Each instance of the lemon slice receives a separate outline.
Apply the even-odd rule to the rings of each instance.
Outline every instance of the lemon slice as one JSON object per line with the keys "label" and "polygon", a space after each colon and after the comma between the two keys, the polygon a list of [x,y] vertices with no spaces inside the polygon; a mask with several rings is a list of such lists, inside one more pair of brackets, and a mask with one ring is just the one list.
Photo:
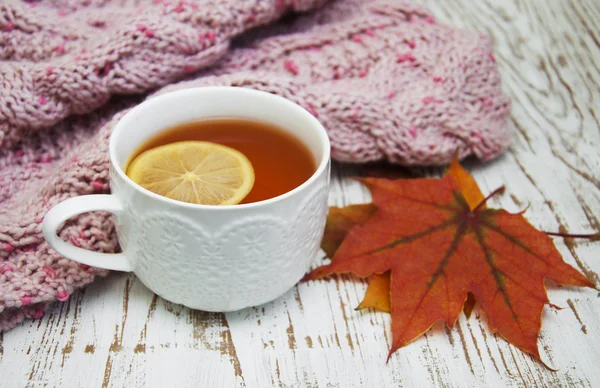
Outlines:
{"label": "lemon slice", "polygon": [[132,161],[127,170],[127,175],[137,184],[153,192],[169,198],[189,203],[209,205],[232,205],[240,203],[252,189],[254,182],[254,170],[249,160],[240,152],[228,147],[208,142],[194,141],[182,141],[161,146],[145,151]]}

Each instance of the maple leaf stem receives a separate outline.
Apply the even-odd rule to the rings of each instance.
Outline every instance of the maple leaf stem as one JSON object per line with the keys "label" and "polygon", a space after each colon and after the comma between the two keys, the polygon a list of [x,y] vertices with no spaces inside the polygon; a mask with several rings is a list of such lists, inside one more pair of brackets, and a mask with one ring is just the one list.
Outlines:
{"label": "maple leaf stem", "polygon": [[505,186],[501,186],[492,192],[479,203],[472,211],[473,212],[480,210],[480,208],[484,206],[488,200],[495,196],[495,195],[504,193],[505,189]]}
{"label": "maple leaf stem", "polygon": [[577,238],[588,239],[593,240],[600,239],[600,232],[589,234],[571,234],[565,233],[549,232],[545,231],[544,233],[551,236],[554,236],[566,238]]}

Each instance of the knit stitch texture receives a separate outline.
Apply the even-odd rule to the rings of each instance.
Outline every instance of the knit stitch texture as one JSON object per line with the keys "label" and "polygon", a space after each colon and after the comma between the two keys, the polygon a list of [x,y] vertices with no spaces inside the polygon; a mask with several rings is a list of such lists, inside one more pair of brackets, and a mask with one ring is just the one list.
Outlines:
{"label": "knit stitch texture", "polygon": [[[444,165],[458,152],[460,159],[472,155],[487,161],[505,150],[510,140],[506,125],[511,106],[502,89],[490,38],[480,33],[463,31],[439,24],[426,9],[395,1],[336,0],[324,5],[325,0],[153,0],[140,7],[139,2],[120,0],[60,0],[33,2],[9,0],[0,5],[0,124],[0,330],[11,328],[27,317],[40,319],[51,302],[67,300],[72,292],[107,273],[58,256],[43,240],[41,223],[48,209],[64,200],[78,195],[109,192],[107,147],[111,130],[124,113],[147,93],[164,85],[146,98],[178,89],[210,85],[226,85],[252,88],[278,94],[300,104],[320,120],[329,132],[334,160],[356,163],[383,161],[405,165]],[[119,250],[111,215],[96,211],[69,220],[59,234],[66,241],[93,251],[112,252]]]}

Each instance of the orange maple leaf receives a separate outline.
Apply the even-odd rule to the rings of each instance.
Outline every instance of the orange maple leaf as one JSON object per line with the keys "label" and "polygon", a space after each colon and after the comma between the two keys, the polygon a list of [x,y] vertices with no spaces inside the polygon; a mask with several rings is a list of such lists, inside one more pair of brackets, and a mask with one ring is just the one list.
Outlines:
{"label": "orange maple leaf", "polygon": [[385,292],[385,273],[390,272],[389,282],[393,340],[389,356],[427,331],[436,321],[443,319],[448,327],[453,327],[465,303],[469,292],[480,302],[482,311],[487,314],[491,330],[500,334],[511,343],[539,359],[537,340],[541,326],[542,307],[549,303],[543,279],[548,278],[559,284],[593,287],[593,283],[563,261],[549,236],[535,229],[521,214],[511,214],[503,210],[487,208],[474,180],[463,169],[458,177],[452,170],[441,179],[403,179],[393,180],[373,178],[359,179],[370,188],[377,210],[366,220],[347,227],[348,232],[336,252],[330,265],[320,267],[307,275],[306,280],[317,279],[338,273],[350,273],[360,277],[380,275],[377,286]]}

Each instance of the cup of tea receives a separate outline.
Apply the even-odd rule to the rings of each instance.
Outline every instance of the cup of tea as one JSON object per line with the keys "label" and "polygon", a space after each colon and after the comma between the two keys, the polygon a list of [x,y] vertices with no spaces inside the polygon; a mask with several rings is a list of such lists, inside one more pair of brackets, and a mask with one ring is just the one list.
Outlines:
{"label": "cup of tea", "polygon": [[[150,98],[126,113],[113,130],[109,142],[111,194],[78,196],[62,202],[51,209],[44,218],[43,233],[50,246],[65,257],[90,266],[134,273],[149,289],[169,301],[205,311],[232,311],[272,301],[290,290],[305,274],[318,254],[325,224],[330,173],[330,145],[326,131],[316,118],[297,104],[276,95],[251,89],[234,87],[199,87],[171,92]],[[226,146],[244,155],[253,167],[253,187],[241,202],[231,205],[210,205],[187,202],[136,183],[128,175],[132,160],[149,150],[185,141],[199,141]],[[114,213],[121,253],[109,254],[89,251],[67,243],[57,236],[57,231],[68,218],[90,211],[106,211]],[[170,193],[177,191],[178,184],[172,184]]]}

